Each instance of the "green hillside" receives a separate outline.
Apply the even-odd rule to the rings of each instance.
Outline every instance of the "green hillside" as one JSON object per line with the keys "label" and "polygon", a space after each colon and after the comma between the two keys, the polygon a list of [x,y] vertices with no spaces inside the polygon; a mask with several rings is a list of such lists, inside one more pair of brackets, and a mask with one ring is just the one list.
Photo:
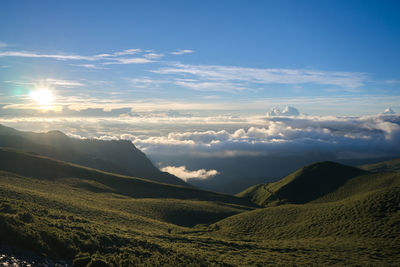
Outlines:
{"label": "green hillside", "polygon": [[105,171],[131,176],[139,177],[155,181],[172,184],[190,186],[182,180],[166,172],[162,172],[152,164],[145,154],[134,146],[131,141],[123,140],[114,140],[108,141],[93,139],[81,139],[71,138],[59,131],[50,131],[45,133],[25,132],[16,130],[12,128],[0,125],[0,147],[7,147],[36,153],[53,158]]}
{"label": "green hillside", "polygon": [[237,196],[252,200],[255,203],[262,206],[289,203],[300,204],[309,202],[314,200],[336,190],[345,183],[348,179],[368,173],[369,172],[353,167],[347,166],[332,162],[321,162],[306,166],[289,175],[281,180],[273,183],[256,185],[245,190],[237,195]]}
{"label": "green hillside", "polygon": [[400,173],[381,173],[364,175],[350,179],[337,190],[310,203],[299,205],[290,204],[259,209],[230,217],[219,222],[226,234],[233,233],[246,235],[262,239],[280,239],[337,236],[348,237],[352,236],[361,237],[388,238],[393,241],[400,242],[400,228],[396,227],[400,220]]}
{"label": "green hillside", "polygon": [[[396,266],[400,259],[398,252],[400,245],[400,189],[400,173],[369,174],[350,179],[337,190],[318,199],[308,204],[296,205],[290,204],[254,210],[229,217],[217,223],[221,229],[215,234],[222,238],[227,238],[237,240],[257,240],[261,242],[268,242],[272,240],[292,241],[308,240],[310,244],[319,244],[330,248],[332,255],[336,254],[335,250],[339,250],[342,255],[357,254],[352,256],[360,260],[354,265],[383,265]],[[381,258],[382,262],[373,263],[374,259]],[[298,247],[293,250],[298,252]]]}
{"label": "green hillside", "polygon": [[[323,174],[325,169],[344,175],[340,183],[331,183],[329,189],[312,195],[305,204],[289,204],[264,208],[257,207],[247,199],[194,189],[188,187],[164,184],[127,176],[118,175],[84,167],[34,154],[7,149],[0,149],[0,247],[10,247],[21,253],[28,251],[46,258],[63,260],[76,266],[156,266],[294,266],[327,265],[350,266],[395,266],[400,260],[398,250],[400,246],[400,173],[370,173],[334,163],[322,163],[308,166],[296,172],[280,185],[288,185],[297,179],[303,181],[304,177],[317,177],[314,173]],[[247,194],[259,192],[260,185],[247,190]],[[302,194],[309,193],[298,186]]]}
{"label": "green hillside", "polygon": [[369,171],[374,172],[387,172],[400,171],[400,159],[392,159],[394,160],[385,161],[373,164],[363,165],[359,166],[359,168]]}

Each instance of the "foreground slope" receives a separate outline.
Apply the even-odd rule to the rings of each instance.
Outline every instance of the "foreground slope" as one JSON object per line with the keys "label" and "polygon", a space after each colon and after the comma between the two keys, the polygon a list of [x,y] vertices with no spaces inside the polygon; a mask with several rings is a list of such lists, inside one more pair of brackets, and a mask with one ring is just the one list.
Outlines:
{"label": "foreground slope", "polygon": [[71,138],[59,131],[52,131],[45,133],[24,132],[16,130],[12,128],[0,125],[0,146],[13,148],[21,150],[33,152],[46,156],[105,171],[148,179],[160,182],[181,185],[189,185],[182,180],[168,173],[162,172],[152,164],[145,154],[134,146],[130,141],[124,140],[116,140],[108,141],[92,139],[81,139]]}
{"label": "foreground slope", "polygon": [[[257,240],[261,242],[267,242],[271,240],[292,241],[307,240],[312,244],[320,242],[332,248],[332,255],[336,254],[335,250],[340,250],[342,254],[335,263],[339,263],[342,258],[354,253],[354,258],[359,258],[359,262],[352,264],[368,265],[372,264],[396,266],[400,258],[398,251],[400,247],[400,190],[400,172],[389,173],[367,174],[348,179],[344,184],[337,189],[306,204],[289,204],[264,208],[241,213],[224,219],[218,223],[219,229],[215,235],[234,240]],[[256,187],[248,190],[250,192],[258,189]],[[373,263],[375,259],[381,259],[377,262]]]}
{"label": "foreground slope", "polygon": [[336,190],[348,180],[354,177],[369,173],[367,171],[333,162],[319,162],[304,167],[291,174],[279,181],[273,183],[256,185],[245,190],[236,195],[251,200],[259,205],[265,205],[289,203],[300,204],[309,202],[314,200]]}
{"label": "foreground slope", "polygon": [[10,160],[1,166],[8,171],[0,171],[0,251],[2,245],[30,251],[47,258],[62,259],[76,266],[96,265],[101,263],[113,266],[153,266],[157,265],[180,266],[295,266],[358,265],[395,266],[400,260],[399,253],[399,173],[377,174],[367,174],[349,179],[335,191],[324,195],[306,204],[290,204],[259,209],[255,209],[241,199],[185,187],[155,183],[145,180],[101,172],[31,154],[4,150],[0,161]]}

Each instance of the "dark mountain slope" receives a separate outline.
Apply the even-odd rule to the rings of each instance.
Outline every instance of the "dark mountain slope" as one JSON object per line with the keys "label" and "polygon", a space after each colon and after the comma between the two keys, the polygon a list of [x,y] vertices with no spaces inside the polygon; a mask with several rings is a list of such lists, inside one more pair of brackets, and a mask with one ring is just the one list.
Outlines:
{"label": "dark mountain slope", "polygon": [[67,183],[68,179],[78,178],[95,182],[96,186],[91,185],[84,182],[80,184],[93,191],[102,191],[120,194],[135,198],[164,198],[187,199],[193,199],[209,201],[218,201],[226,203],[236,204],[253,205],[248,201],[237,197],[190,188],[182,186],[165,184],[151,181],[145,179],[129,177],[100,171],[61,161],[56,160],[42,156],[9,149],[0,149],[0,170],[9,172],[28,177],[53,181],[66,178],[62,181]]}
{"label": "dark mountain slope", "polygon": [[365,174],[369,172],[353,167],[347,166],[332,162],[321,162],[306,166],[300,169],[277,182],[266,184],[253,186],[238,194],[237,196],[247,198],[260,205],[264,205],[288,203],[300,204],[309,202],[335,191],[347,181],[351,178]]}
{"label": "dark mountain slope", "polygon": [[153,165],[146,155],[134,146],[131,142],[124,140],[117,140],[109,141],[90,139],[77,139],[71,138],[59,131],[52,131],[45,133],[24,132],[0,125],[0,146],[14,148],[36,153],[57,159],[70,162],[89,167],[115,173],[143,178],[165,183],[190,186],[187,183],[173,175],[161,171]]}

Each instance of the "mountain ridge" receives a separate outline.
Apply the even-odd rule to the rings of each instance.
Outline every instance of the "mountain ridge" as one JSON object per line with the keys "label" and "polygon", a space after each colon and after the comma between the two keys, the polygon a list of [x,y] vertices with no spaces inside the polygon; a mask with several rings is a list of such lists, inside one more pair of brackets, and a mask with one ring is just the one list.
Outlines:
{"label": "mountain ridge", "polygon": [[69,137],[60,131],[50,131],[46,133],[23,132],[6,126],[0,125],[0,146],[14,148],[37,153],[49,157],[81,165],[124,175],[139,177],[160,182],[180,185],[191,186],[177,177],[169,173],[163,172],[156,168],[143,152],[136,148],[133,143],[127,140],[114,140],[108,141],[93,139],[78,139]]}

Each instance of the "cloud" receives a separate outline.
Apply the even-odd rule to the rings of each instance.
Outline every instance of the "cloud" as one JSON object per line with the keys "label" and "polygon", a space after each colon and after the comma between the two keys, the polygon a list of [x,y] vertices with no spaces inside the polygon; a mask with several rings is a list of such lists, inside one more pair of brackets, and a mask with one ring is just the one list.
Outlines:
{"label": "cloud", "polygon": [[386,108],[382,113],[382,114],[387,115],[392,115],[396,113],[390,108]]}
{"label": "cloud", "polygon": [[3,42],[0,41],[0,48],[8,47],[9,45],[7,43]]}
{"label": "cloud", "polygon": [[187,170],[185,166],[181,166],[177,167],[173,166],[167,166],[161,169],[161,170],[165,172],[167,172],[176,176],[186,181],[187,181],[194,178],[201,179],[206,179],[210,177],[212,177],[220,173],[216,170],[211,170],[201,169],[193,171],[191,171]]}
{"label": "cloud", "polygon": [[63,87],[67,88],[78,87],[84,86],[84,82],[83,84],[82,81],[70,80],[59,79],[51,78],[46,78],[44,79],[40,79],[24,81],[12,81],[14,80],[9,81],[5,81],[3,82],[18,85],[30,85],[36,88],[47,87],[57,86],[58,87]]}
{"label": "cloud", "polygon": [[189,88],[193,90],[202,91],[219,91],[226,92],[246,90],[247,88],[243,86],[240,84],[229,82],[218,82],[210,81],[202,82],[197,80],[189,79],[176,79],[174,83],[175,84],[179,86]]}
{"label": "cloud", "polygon": [[274,107],[271,111],[267,113],[267,116],[296,116],[300,115],[299,111],[295,108],[290,106],[286,106],[284,110],[282,111],[281,111],[276,107]]}
{"label": "cloud", "polygon": [[154,73],[163,74],[192,75],[203,81],[236,82],[243,82],[257,84],[289,84],[293,85],[304,84],[308,84],[333,85],[348,88],[356,88],[364,85],[367,76],[363,73],[355,72],[339,72],[314,70],[292,69],[269,69],[253,68],[229,66],[211,65],[199,65],[175,64],[170,67],[164,67],[157,70],[153,70]]}
{"label": "cloud", "polygon": [[182,50],[178,50],[170,53],[170,54],[175,55],[181,55],[185,54],[194,53],[194,51],[189,49],[186,49]]}
{"label": "cloud", "polygon": [[152,88],[159,87],[159,85],[167,83],[169,83],[169,81],[163,80],[156,80],[152,79],[149,77],[145,77],[141,78],[126,78],[134,87],[139,88]]}
{"label": "cloud", "polygon": [[122,64],[138,64],[151,63],[155,61],[145,58],[114,58],[115,61],[112,61],[104,62],[103,65]]}
{"label": "cloud", "polygon": [[164,54],[160,53],[150,53],[142,55],[146,58],[152,59],[156,59],[160,58],[164,56]]}
{"label": "cloud", "polygon": [[71,64],[69,65],[74,66],[81,67],[91,69],[105,69],[104,67],[98,66],[94,64]]}
{"label": "cloud", "polygon": [[42,54],[34,52],[20,51],[7,51],[3,52],[0,52],[0,57],[16,57],[37,58],[47,58],[59,60],[85,60],[89,61],[98,60],[98,58],[97,57],[89,56],[76,55],[56,54]]}
{"label": "cloud", "polygon": [[151,154],[166,154],[170,153],[179,154],[196,154],[228,156],[249,153],[288,155],[301,155],[307,152],[318,151],[334,153],[354,152],[372,155],[394,155],[400,153],[400,115],[384,116],[377,115],[360,117],[306,116],[290,117],[286,116],[276,117],[265,117],[265,126],[250,126],[246,128],[238,128],[231,130],[218,130],[175,132],[170,132],[167,136],[137,137],[133,141],[136,145]]}
{"label": "cloud", "polygon": [[[103,61],[102,65],[119,64],[126,64],[149,63],[153,61],[148,58],[152,58],[161,57],[162,54],[150,53],[145,55],[147,58],[140,58],[142,57],[128,58],[122,56],[128,56],[138,54],[144,52],[140,49],[128,49],[126,50],[120,51],[109,54],[100,54],[88,56],[72,54],[49,54],[41,53],[26,51],[6,51],[0,52],[0,57],[15,57],[36,58],[40,58],[60,60],[67,61],[65,60],[86,61]],[[80,64],[79,66],[90,68],[95,68],[95,65],[91,64]]]}

